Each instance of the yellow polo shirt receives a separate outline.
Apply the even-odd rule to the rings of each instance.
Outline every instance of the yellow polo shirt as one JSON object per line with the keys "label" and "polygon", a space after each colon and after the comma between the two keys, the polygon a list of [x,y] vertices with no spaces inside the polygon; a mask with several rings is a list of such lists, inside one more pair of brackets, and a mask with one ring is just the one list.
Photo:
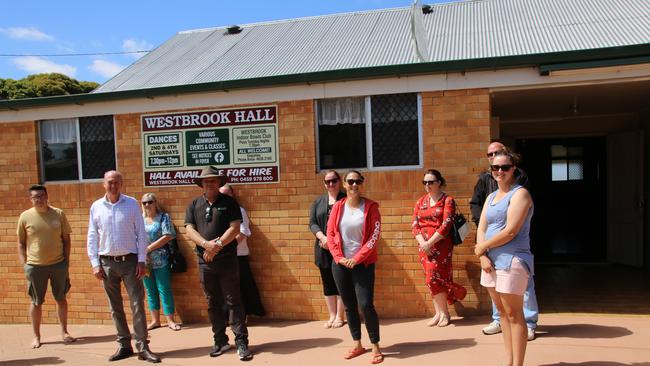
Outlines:
{"label": "yellow polo shirt", "polygon": [[55,264],[64,260],[64,256],[62,235],[71,233],[71,228],[63,211],[57,208],[49,206],[48,212],[40,213],[34,208],[24,211],[20,216],[18,222],[17,232],[20,242],[26,243],[27,255],[26,263],[28,264],[41,266]]}

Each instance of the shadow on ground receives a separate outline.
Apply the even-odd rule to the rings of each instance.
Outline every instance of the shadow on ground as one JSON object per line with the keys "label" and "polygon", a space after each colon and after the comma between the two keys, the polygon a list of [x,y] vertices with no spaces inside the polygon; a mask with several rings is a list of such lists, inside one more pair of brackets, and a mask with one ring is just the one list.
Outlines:
{"label": "shadow on ground", "polygon": [[589,362],[573,363],[566,363],[564,362],[548,364],[540,365],[541,366],[650,366],[650,362],[634,363],[629,364],[609,361],[587,361]]}
{"label": "shadow on ground", "polygon": [[41,358],[27,359],[22,359],[12,360],[0,361],[0,365],[13,366],[27,366],[50,365],[55,365],[65,363],[65,360],[58,357],[39,357]]}
{"label": "shadow on ground", "polygon": [[633,334],[633,332],[624,327],[596,325],[590,324],[566,324],[560,325],[539,326],[536,330],[537,337],[560,338],[578,338],[582,339],[611,338],[617,338],[627,336]]}
{"label": "shadow on ground", "polygon": [[382,351],[388,359],[389,358],[404,359],[427,354],[463,348],[467,348],[475,346],[478,343],[472,338],[467,338],[463,339],[450,339],[442,341],[405,342],[401,343],[396,343],[387,347],[383,347]]}

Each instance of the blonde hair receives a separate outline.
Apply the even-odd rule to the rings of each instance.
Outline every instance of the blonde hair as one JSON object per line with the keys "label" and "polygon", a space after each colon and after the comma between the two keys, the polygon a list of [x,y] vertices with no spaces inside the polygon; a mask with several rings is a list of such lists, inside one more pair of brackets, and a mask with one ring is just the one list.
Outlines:
{"label": "blonde hair", "polygon": [[149,200],[153,201],[157,213],[162,213],[166,212],[164,210],[158,201],[157,198],[154,193],[146,193],[142,196],[141,201],[142,211],[143,217],[146,216],[146,213],[144,205],[142,205],[142,202]]}

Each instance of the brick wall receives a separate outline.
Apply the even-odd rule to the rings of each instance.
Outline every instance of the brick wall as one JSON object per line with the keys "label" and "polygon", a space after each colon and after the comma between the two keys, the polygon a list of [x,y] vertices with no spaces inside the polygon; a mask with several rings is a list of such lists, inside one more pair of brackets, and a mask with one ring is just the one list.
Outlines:
{"label": "brick wall", "polygon": [[[280,183],[264,185],[240,185],[235,187],[239,201],[248,211],[251,218],[250,260],[269,319],[323,319],[327,313],[318,270],[313,263],[313,237],[308,229],[308,212],[313,199],[323,192],[321,177],[316,171],[313,100],[278,102],[281,170]],[[367,196],[379,202],[383,225],[376,276],[376,304],[380,317],[423,317],[433,313],[431,298],[425,285],[410,227],[413,203],[424,193],[421,183],[423,170],[410,171],[367,172],[364,188]],[[489,95],[487,90],[422,92],[423,119],[424,167],[439,169],[448,181],[447,191],[458,200],[464,213],[469,216],[468,202],[477,175],[484,167],[484,155],[489,139]],[[38,180],[36,122],[1,124],[0,143],[5,147],[0,158],[3,175],[0,184],[3,199],[0,208],[0,285],[3,290],[0,305],[0,323],[28,323],[28,303],[23,272],[17,258],[15,228],[18,215],[30,206],[25,189]],[[50,203],[65,210],[73,228],[71,264],[70,321],[74,323],[111,323],[107,301],[100,283],[94,279],[86,254],[85,241],[89,205],[104,193],[101,183],[48,184]],[[138,198],[147,191],[155,192],[178,226],[182,226],[186,204],[202,191],[197,187],[154,188],[145,190],[142,184],[142,161],[139,114],[116,115],[117,163],[125,178],[124,193]],[[178,315],[185,322],[207,322],[206,304],[199,283],[195,257],[181,227],[180,244],[189,264],[188,273],[174,275],[173,285]],[[454,278],[468,289],[467,297],[457,312],[468,314],[490,307],[488,297],[478,283],[479,267],[472,253],[472,243],[468,242],[454,249]],[[57,322],[54,302],[49,293],[44,309],[44,322]]]}

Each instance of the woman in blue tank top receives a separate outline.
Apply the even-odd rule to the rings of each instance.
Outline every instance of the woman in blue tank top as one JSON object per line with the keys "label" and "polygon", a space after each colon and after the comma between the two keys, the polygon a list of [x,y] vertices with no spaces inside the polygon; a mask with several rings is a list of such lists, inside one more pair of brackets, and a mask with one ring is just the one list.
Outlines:
{"label": "woman in blue tank top", "polygon": [[506,316],[500,317],[506,354],[504,365],[523,365],[527,341],[527,328],[523,311],[523,296],[530,276],[534,274],[533,256],[530,250],[530,241],[529,234],[531,218],[533,213],[533,201],[528,191],[515,183],[514,173],[519,160],[517,155],[504,151],[495,157],[490,167],[492,174],[498,185],[498,190],[487,196],[478,227],[475,254],[480,257],[481,269],[481,285],[486,287],[497,309]]}

